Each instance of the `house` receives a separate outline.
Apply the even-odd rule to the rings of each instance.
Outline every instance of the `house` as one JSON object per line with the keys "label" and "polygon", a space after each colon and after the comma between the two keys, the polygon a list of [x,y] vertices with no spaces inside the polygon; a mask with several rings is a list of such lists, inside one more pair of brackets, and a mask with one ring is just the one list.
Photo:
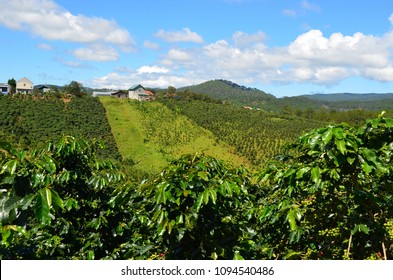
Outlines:
{"label": "house", "polygon": [[38,85],[40,86],[35,86],[34,88],[42,93],[46,93],[50,91],[51,90],[49,86],[45,85]]}
{"label": "house", "polygon": [[23,94],[32,93],[33,89],[33,84],[28,78],[24,77],[16,82],[16,93],[21,93]]}
{"label": "house", "polygon": [[154,94],[150,91],[146,90],[142,85],[138,84],[139,85],[135,85],[130,88],[128,94],[128,98],[132,99],[136,99],[141,101],[146,100],[150,100],[154,98]]}
{"label": "house", "polygon": [[1,83],[0,84],[1,94],[9,94],[11,92],[11,88],[9,84]]}
{"label": "house", "polygon": [[111,93],[111,96],[119,98],[126,98],[128,97],[128,93],[124,91],[120,90],[119,91],[115,91]]}

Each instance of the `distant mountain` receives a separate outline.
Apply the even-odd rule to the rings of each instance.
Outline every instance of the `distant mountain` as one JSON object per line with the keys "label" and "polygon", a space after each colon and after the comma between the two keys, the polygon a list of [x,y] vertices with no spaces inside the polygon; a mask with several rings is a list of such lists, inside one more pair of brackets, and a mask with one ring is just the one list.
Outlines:
{"label": "distant mountain", "polygon": [[329,102],[350,101],[358,101],[362,102],[367,101],[373,101],[389,99],[393,99],[393,93],[382,93],[384,94],[378,93],[331,93],[327,94],[320,94],[302,95],[302,97],[305,97],[312,100]]}
{"label": "distant mountain", "polygon": [[387,93],[383,94],[377,93],[339,93],[317,94],[304,95],[289,97],[278,98],[261,90],[240,85],[226,80],[218,79],[209,81],[196,85],[179,88],[178,91],[189,91],[195,93],[204,94],[213,98],[230,102],[234,104],[251,106],[252,107],[258,107],[267,111],[274,111],[279,112],[286,108],[292,108],[298,110],[305,110],[310,109],[317,110],[321,108],[341,111],[355,109],[380,110],[393,110],[393,93]]}
{"label": "distant mountain", "polygon": [[185,91],[187,90],[196,93],[204,94],[209,96],[213,98],[240,104],[247,105],[256,105],[260,103],[264,103],[277,99],[272,95],[265,92],[255,88],[251,88],[239,85],[230,81],[219,79],[221,80],[213,80],[209,81],[196,85],[179,88],[178,91]]}

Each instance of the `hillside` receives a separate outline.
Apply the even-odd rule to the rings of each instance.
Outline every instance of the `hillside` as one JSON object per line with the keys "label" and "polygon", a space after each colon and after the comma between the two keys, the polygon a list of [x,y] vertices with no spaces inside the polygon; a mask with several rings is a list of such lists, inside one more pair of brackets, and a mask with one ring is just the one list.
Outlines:
{"label": "hillside", "polygon": [[179,93],[176,98],[165,98],[160,100],[169,108],[186,116],[191,120],[201,126],[213,132],[216,137],[226,142],[236,148],[237,153],[247,158],[252,164],[254,168],[259,168],[264,165],[267,161],[280,152],[281,146],[293,140],[304,131],[314,128],[322,126],[323,122],[303,118],[288,116],[281,114],[269,113],[262,110],[247,110],[240,107],[227,104],[218,103],[213,101],[209,102],[197,99],[197,96],[191,96],[186,93]]}
{"label": "hillside", "polygon": [[178,89],[178,91],[189,91],[193,92],[207,95],[213,98],[231,102],[235,104],[250,105],[255,105],[262,104],[275,99],[274,95],[268,94],[258,89],[245,87],[229,81],[223,80],[212,80],[200,84],[181,88]]}
{"label": "hillside", "polygon": [[100,151],[101,156],[114,159],[120,159],[120,155],[115,144],[110,127],[105,116],[105,111],[98,99],[87,96],[83,97],[62,98],[51,96],[41,97],[29,95],[0,95],[0,137],[1,141],[7,141],[24,148],[35,148],[42,145],[48,141],[58,141],[63,135],[67,135],[86,138],[88,140],[98,140],[103,142],[107,147]]}
{"label": "hillside", "polygon": [[186,117],[178,112],[169,110],[166,106],[158,102],[142,102],[126,99],[117,99],[109,97],[100,97],[99,99],[105,108],[107,117],[119,150],[124,160],[135,163],[134,169],[151,174],[158,172],[172,160],[179,157],[184,154],[190,154],[199,153],[216,157],[237,166],[242,164],[249,165],[248,161],[236,154],[231,146],[221,141],[217,141],[213,133],[195,124]]}

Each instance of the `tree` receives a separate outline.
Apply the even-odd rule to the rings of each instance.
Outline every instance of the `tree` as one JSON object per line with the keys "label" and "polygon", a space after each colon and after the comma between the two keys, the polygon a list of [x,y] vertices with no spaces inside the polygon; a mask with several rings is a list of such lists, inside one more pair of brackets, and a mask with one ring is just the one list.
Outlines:
{"label": "tree", "polygon": [[11,93],[15,93],[16,91],[16,80],[13,78],[12,78],[8,80],[8,85],[10,85],[11,89]]}
{"label": "tree", "polygon": [[79,96],[79,97],[83,95],[83,85],[80,83],[76,81],[71,81],[70,83],[64,86],[64,91],[65,93],[77,96]]}
{"label": "tree", "polygon": [[393,150],[393,119],[384,118],[382,113],[378,118],[371,119],[358,129],[345,124],[330,126],[314,130],[300,137],[298,141],[288,146],[285,152],[261,174],[261,181],[265,189],[266,199],[260,202],[259,220],[263,225],[261,234],[264,238],[266,258],[329,259],[385,259],[393,257],[392,247],[393,243],[393,174],[392,160]]}
{"label": "tree", "polygon": [[172,86],[168,86],[167,93],[168,94],[170,94],[171,95],[176,93],[176,88]]}

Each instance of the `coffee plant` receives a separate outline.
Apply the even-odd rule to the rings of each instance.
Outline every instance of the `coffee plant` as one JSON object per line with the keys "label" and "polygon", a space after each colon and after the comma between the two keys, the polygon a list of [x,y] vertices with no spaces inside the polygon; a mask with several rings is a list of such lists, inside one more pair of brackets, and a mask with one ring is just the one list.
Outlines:
{"label": "coffee plant", "polygon": [[382,113],[378,118],[368,120],[359,130],[344,124],[331,126],[311,131],[299,138],[297,142],[288,146],[285,152],[261,174],[261,182],[269,194],[259,207],[259,222],[264,225],[262,233],[265,239],[265,252],[267,258],[326,259],[386,259],[392,257],[391,220],[393,213],[393,173],[392,163],[393,141],[393,119],[384,118]]}

